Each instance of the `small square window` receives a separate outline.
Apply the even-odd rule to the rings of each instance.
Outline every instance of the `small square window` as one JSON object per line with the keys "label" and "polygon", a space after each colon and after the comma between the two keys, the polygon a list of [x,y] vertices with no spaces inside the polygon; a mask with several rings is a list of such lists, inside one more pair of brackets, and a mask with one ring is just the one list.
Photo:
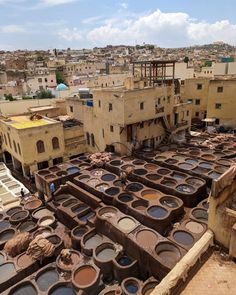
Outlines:
{"label": "small square window", "polygon": [[202,90],[202,84],[197,84],[197,90]]}
{"label": "small square window", "polygon": [[195,105],[200,105],[200,99],[196,99],[195,101]]}
{"label": "small square window", "polygon": [[111,124],[110,127],[110,132],[114,132],[114,128]]}
{"label": "small square window", "polygon": [[216,103],[215,105],[215,109],[221,109],[222,105],[220,103]]}
{"label": "small square window", "polygon": [[102,130],[102,134],[103,138],[105,137],[105,133],[103,128]]}
{"label": "small square window", "polygon": [[196,112],[195,115],[197,117],[199,117],[199,112]]}
{"label": "small square window", "polygon": [[188,99],[188,103],[192,103],[193,101],[193,99]]}
{"label": "small square window", "polygon": [[99,99],[98,103],[99,109],[101,106],[101,101]]}
{"label": "small square window", "polygon": [[70,112],[73,112],[73,106],[70,106]]}
{"label": "small square window", "polygon": [[187,110],[187,116],[189,116],[189,110]]}
{"label": "small square window", "polygon": [[219,87],[217,87],[217,92],[219,93],[223,93],[223,87],[221,86]]}
{"label": "small square window", "polygon": [[144,108],[144,102],[141,102],[140,105],[140,110],[143,110]]}
{"label": "small square window", "polygon": [[220,123],[220,119],[216,118],[215,123],[215,124],[219,125]]}
{"label": "small square window", "polygon": [[141,122],[140,125],[140,129],[144,128],[144,122]]}
{"label": "small square window", "polygon": [[112,111],[113,107],[112,103],[109,103],[109,112]]}

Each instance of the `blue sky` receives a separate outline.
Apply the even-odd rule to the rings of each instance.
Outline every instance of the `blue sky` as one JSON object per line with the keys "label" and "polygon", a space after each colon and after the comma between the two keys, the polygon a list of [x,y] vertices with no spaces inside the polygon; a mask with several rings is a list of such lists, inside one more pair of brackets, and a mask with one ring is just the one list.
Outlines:
{"label": "blue sky", "polygon": [[0,49],[26,49],[73,48],[88,48],[110,44],[127,44],[132,45],[145,43],[152,43],[164,47],[176,47],[197,44],[204,44],[216,41],[223,41],[236,46],[236,0],[120,0],[0,0]]}

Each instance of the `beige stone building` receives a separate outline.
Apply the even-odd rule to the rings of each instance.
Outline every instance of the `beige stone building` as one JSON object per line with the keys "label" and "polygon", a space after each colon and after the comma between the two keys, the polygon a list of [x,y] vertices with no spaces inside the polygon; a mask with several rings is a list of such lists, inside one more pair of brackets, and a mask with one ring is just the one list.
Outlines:
{"label": "beige stone building", "polygon": [[185,101],[192,101],[192,117],[201,119],[206,118],[210,118],[215,119],[216,125],[222,125],[230,127],[236,127],[236,115],[235,117],[236,103],[235,97],[236,89],[236,76],[219,76],[212,78],[200,78],[186,79],[181,91],[182,97]]}
{"label": "beige stone building", "polygon": [[1,134],[3,158],[6,163],[12,162],[14,168],[17,170],[22,172],[24,176],[28,176],[38,169],[49,167],[62,161],[85,152],[85,149],[83,127],[81,123],[73,120],[71,121],[61,121],[46,117],[36,116],[35,117],[23,115],[21,116],[15,116],[7,118],[2,118],[0,121]]}

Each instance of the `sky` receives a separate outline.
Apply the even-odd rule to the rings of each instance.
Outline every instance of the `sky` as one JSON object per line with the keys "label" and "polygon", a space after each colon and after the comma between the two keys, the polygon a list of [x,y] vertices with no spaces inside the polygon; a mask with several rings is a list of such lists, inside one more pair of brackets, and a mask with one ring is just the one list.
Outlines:
{"label": "sky", "polygon": [[236,45],[236,0],[119,0],[0,0],[0,50],[70,48],[74,49],[99,47],[108,45],[117,45],[121,44],[130,45],[149,43],[162,47],[179,47],[223,41],[232,45]]}

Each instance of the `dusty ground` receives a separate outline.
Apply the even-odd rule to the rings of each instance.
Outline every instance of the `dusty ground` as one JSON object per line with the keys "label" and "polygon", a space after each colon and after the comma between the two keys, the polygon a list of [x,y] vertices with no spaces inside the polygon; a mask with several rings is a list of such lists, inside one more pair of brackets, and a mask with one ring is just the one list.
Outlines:
{"label": "dusty ground", "polygon": [[236,263],[230,261],[226,261],[220,254],[215,252],[210,257],[199,270],[188,284],[184,290],[182,291],[181,295],[236,295]]}

